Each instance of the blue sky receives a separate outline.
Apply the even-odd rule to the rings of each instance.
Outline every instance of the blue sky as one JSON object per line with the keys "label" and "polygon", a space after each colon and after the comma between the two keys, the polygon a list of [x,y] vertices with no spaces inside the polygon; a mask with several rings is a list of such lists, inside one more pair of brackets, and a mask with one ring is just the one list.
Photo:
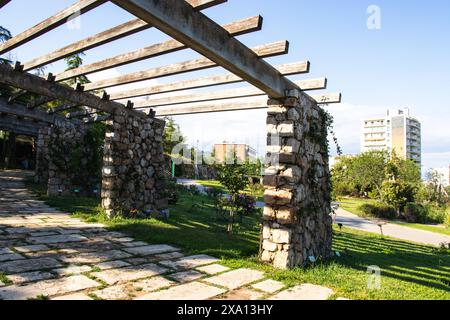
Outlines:
{"label": "blue sky", "polygon": [[[343,95],[343,104],[331,105],[327,109],[334,115],[337,135],[344,152],[351,154],[359,152],[359,137],[361,122],[365,117],[382,116],[387,108],[410,107],[412,115],[422,122],[424,168],[446,166],[450,164],[449,112],[450,96],[450,61],[449,57],[450,47],[450,0],[421,1],[417,0],[313,0],[230,0],[225,4],[203,11],[220,24],[259,14],[265,18],[262,31],[239,37],[248,47],[286,39],[290,41],[290,55],[267,59],[274,64],[293,62],[307,59],[311,61],[311,71],[309,75],[295,76],[293,80],[326,76],[329,81],[328,92],[341,91]],[[265,114],[263,110],[176,117],[191,142],[207,149],[215,142],[224,140],[249,143],[264,153],[265,137]],[[82,17],[79,29],[61,27],[31,43],[14,50],[13,57],[23,62],[128,20],[133,17],[112,4],[108,3]],[[72,0],[14,0],[0,11],[0,24],[16,34],[71,4]],[[86,52],[85,63],[91,62],[159,42],[168,37],[156,30],[152,29]],[[115,74],[122,74],[190,59],[197,57],[196,53],[186,50],[166,57],[148,60],[119,68],[97,76],[101,78]],[[366,10],[371,5],[377,5],[381,10],[381,30],[369,30],[366,25],[368,17]],[[222,74],[222,70],[216,68],[189,75],[171,77],[156,81],[161,83],[209,74]],[[46,71],[61,71],[65,66],[61,63],[53,63]]]}

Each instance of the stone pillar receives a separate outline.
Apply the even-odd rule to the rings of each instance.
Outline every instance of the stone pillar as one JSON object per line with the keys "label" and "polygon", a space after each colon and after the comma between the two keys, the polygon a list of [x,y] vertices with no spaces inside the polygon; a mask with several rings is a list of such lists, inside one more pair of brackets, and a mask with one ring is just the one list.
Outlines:
{"label": "stone pillar", "polygon": [[149,212],[155,210],[159,211],[167,209],[168,205],[165,195],[164,168],[165,167],[162,141],[165,122],[161,120],[152,118],[143,118],[130,115],[126,110],[122,109],[117,111],[109,122],[105,138],[103,175],[102,186],[102,205],[109,217],[134,210]]}
{"label": "stone pillar", "polygon": [[264,199],[266,204],[263,217],[263,231],[261,249],[260,253],[262,261],[269,263],[278,268],[290,268],[296,266],[304,266],[310,261],[327,258],[331,255],[332,233],[332,224],[330,202],[330,177],[328,165],[328,153],[326,119],[324,113],[314,100],[299,92],[295,92],[296,97],[289,97],[283,101],[269,100],[267,121],[268,135],[268,155],[270,162],[267,167],[264,179],[265,191]]}
{"label": "stone pillar", "polygon": [[51,128],[49,127],[42,127],[39,129],[38,136],[36,142],[36,154],[35,177],[35,182],[40,183],[48,183],[49,173],[49,147]]}

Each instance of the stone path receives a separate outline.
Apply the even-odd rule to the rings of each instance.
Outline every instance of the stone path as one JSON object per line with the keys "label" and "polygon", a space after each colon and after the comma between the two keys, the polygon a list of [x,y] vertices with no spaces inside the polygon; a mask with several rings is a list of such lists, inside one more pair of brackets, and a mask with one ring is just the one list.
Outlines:
{"label": "stone path", "polygon": [[[429,245],[438,246],[442,243],[450,243],[450,236],[442,234],[421,230],[411,228],[390,223],[387,223],[382,226],[383,234],[395,238]],[[340,208],[336,212],[337,214],[336,223],[342,223],[344,226],[368,232],[376,233],[380,234],[380,227],[373,221],[366,219],[360,217]]]}
{"label": "stone path", "polygon": [[165,244],[150,244],[135,240],[122,233],[108,231],[102,224],[89,224],[50,207],[38,200],[24,187],[23,178],[28,174],[18,171],[0,171],[0,300],[11,300],[41,298],[45,297],[54,300],[92,300],[96,299],[115,300],[135,299],[144,300],[190,300],[213,299],[242,300],[269,299],[327,299],[333,294],[332,290],[324,287],[304,284],[288,289],[283,283],[266,278],[263,272],[250,269],[231,270],[219,264],[216,258],[206,255],[185,256],[178,248]]}

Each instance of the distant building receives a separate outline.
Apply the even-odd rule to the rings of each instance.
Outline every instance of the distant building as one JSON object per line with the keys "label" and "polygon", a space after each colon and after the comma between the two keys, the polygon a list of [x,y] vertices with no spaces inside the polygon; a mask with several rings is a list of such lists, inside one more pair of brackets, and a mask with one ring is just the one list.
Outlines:
{"label": "distant building", "polygon": [[446,187],[450,186],[450,166],[448,167],[439,168],[433,169],[440,175],[441,179],[441,184],[445,187]]}
{"label": "distant building", "polygon": [[254,160],[257,158],[257,154],[256,150],[249,146],[245,144],[224,143],[220,144],[214,144],[214,152],[216,161],[220,163],[225,161],[225,159],[229,159],[233,157],[234,153],[240,162],[244,162],[247,160]]}
{"label": "distant building", "polygon": [[415,161],[420,167],[421,163],[421,125],[418,120],[410,116],[409,108],[405,108],[400,110],[394,109],[387,110],[386,116],[382,118],[376,118],[364,120],[363,125],[363,129],[361,137],[361,148],[362,152],[373,150],[386,150],[390,153],[394,151],[398,156]]}

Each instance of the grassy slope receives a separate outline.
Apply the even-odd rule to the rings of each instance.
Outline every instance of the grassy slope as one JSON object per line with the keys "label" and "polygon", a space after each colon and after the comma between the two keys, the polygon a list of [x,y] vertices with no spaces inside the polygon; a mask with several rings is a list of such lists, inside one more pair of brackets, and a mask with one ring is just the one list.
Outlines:
{"label": "grassy slope", "polygon": [[[340,207],[345,210],[355,214],[362,217],[365,217],[365,214],[359,210],[359,206],[365,203],[375,203],[378,201],[370,199],[350,198],[343,198],[338,201],[341,203]],[[409,223],[401,221],[389,221],[392,223],[416,229],[428,231],[442,234],[446,235],[450,235],[450,229],[448,228],[437,226],[423,224]]]}
{"label": "grassy slope", "polygon": [[[125,232],[141,240],[151,243],[167,243],[179,246],[187,253],[206,253],[222,258],[222,263],[234,268],[247,267],[264,270],[271,278],[282,281],[289,285],[294,285],[306,282],[328,286],[336,292],[335,297],[344,297],[352,299],[450,299],[450,254],[434,252],[431,247],[419,245],[344,228],[341,232],[334,230],[334,250],[341,252],[342,256],[326,263],[320,264],[312,268],[281,271],[257,262],[257,257],[259,238],[259,218],[246,218],[241,229],[236,229],[232,236],[225,233],[226,223],[217,218],[208,199],[202,196],[193,196],[183,192],[179,203],[171,208],[171,217],[169,221],[116,219],[112,221],[106,221],[98,206],[99,202],[95,199],[75,198],[56,198],[46,199],[49,204],[85,218],[89,221],[98,221],[106,223],[111,229]],[[367,290],[367,270],[369,265],[378,265],[382,270],[382,290]]]}

